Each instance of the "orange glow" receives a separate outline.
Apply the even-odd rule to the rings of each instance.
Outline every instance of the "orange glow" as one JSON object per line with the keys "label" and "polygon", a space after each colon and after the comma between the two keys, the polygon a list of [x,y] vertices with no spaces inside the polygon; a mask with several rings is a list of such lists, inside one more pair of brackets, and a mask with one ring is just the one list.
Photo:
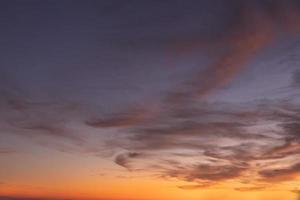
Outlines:
{"label": "orange glow", "polygon": [[46,187],[41,187],[33,185],[19,184],[13,185],[4,185],[0,187],[0,195],[17,196],[57,198],[88,199],[95,199],[132,200],[187,200],[197,200],[201,199],[210,200],[226,199],[237,200],[241,199],[246,200],[293,200],[296,198],[296,194],[289,191],[284,191],[282,186],[281,189],[275,188],[271,190],[245,191],[238,191],[230,189],[215,188],[195,189],[191,190],[178,188],[179,185],[187,184],[186,182],[178,181],[169,181],[156,179],[134,178],[133,179],[99,178],[82,177],[80,182],[66,181],[56,185],[49,185]]}

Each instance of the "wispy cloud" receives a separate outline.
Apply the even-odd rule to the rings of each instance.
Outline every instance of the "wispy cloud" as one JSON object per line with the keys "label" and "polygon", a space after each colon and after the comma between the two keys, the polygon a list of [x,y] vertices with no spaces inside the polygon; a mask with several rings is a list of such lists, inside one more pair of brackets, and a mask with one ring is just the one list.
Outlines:
{"label": "wispy cloud", "polygon": [[205,180],[203,181],[220,181],[230,179],[232,179],[240,176],[241,172],[247,168],[245,166],[227,165],[216,165],[200,164],[198,165],[186,166],[183,168],[175,169],[168,172],[167,176],[178,178],[187,181],[193,182]]}
{"label": "wispy cloud", "polygon": [[140,158],[144,158],[145,156],[145,155],[141,153],[129,152],[128,153],[124,153],[120,154],[115,157],[115,163],[129,170],[131,170],[131,166],[130,164],[132,161],[132,159]]}
{"label": "wispy cloud", "polygon": [[131,108],[133,109],[128,109],[127,111],[122,113],[112,114],[113,115],[107,117],[94,119],[86,121],[86,125],[91,126],[97,128],[122,128],[131,127],[136,125],[141,124],[148,120],[149,120],[150,114],[151,114],[151,110],[142,108]]}
{"label": "wispy cloud", "polygon": [[[207,187],[221,181],[230,180],[243,180],[247,177],[249,173],[253,176],[248,183],[254,184],[259,181],[259,176],[268,182],[267,175],[275,173],[267,169],[275,162],[279,164],[286,161],[283,159],[295,156],[295,159],[299,154],[299,139],[297,133],[298,128],[297,124],[290,123],[299,116],[299,111],[295,105],[285,102],[267,101],[238,106],[239,108],[226,104],[211,107],[207,106],[199,109],[199,113],[195,109],[192,115],[169,115],[164,117],[161,121],[143,126],[132,127],[127,129],[128,139],[122,142],[116,141],[117,146],[128,150],[132,152],[141,152],[151,154],[151,157],[139,156],[139,153],[129,154],[121,154],[116,157],[116,163],[128,169],[138,166],[143,163],[144,170],[155,171],[163,177],[175,178],[186,181],[199,183],[201,188],[203,182],[207,183],[202,187]],[[292,174],[298,169],[293,167],[290,171],[282,170],[280,174]],[[238,190],[258,189],[257,185],[254,187],[247,186]],[[144,164],[150,160],[159,163],[156,165]],[[186,188],[197,188],[198,186],[187,187]],[[114,146],[112,140],[110,147]],[[262,105],[269,105],[266,107]]]}
{"label": "wispy cloud", "polygon": [[300,86],[300,71],[298,70],[299,71],[295,71],[293,75],[292,84],[292,86],[294,86],[299,88]]}
{"label": "wispy cloud", "polygon": [[0,155],[3,154],[12,154],[16,153],[16,151],[10,148],[1,148],[0,146]]}
{"label": "wispy cloud", "polygon": [[267,181],[274,181],[274,182],[278,181],[278,182],[290,180],[291,180],[297,177],[294,175],[296,175],[300,173],[300,163],[297,163],[290,166],[283,168],[278,168],[262,170],[258,173]]}

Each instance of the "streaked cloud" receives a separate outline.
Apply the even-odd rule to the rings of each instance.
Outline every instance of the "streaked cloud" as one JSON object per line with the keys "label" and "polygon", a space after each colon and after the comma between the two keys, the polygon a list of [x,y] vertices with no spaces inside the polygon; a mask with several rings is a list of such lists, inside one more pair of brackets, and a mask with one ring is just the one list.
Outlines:
{"label": "streaked cloud", "polygon": [[296,178],[295,175],[299,174],[300,172],[300,163],[297,163],[285,168],[280,168],[268,169],[260,171],[259,173],[264,179],[268,180],[268,179],[272,181],[285,181],[290,180]]}
{"label": "streaked cloud", "polygon": [[16,151],[10,148],[1,148],[0,146],[0,155],[3,154],[12,154],[16,153]]}

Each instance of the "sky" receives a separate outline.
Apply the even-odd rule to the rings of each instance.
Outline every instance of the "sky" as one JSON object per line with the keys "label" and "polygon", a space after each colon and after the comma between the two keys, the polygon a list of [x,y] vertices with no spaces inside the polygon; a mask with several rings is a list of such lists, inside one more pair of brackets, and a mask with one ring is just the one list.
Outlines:
{"label": "sky", "polygon": [[0,6],[0,200],[46,200],[50,199],[95,200],[217,200],[221,199],[240,200],[296,200],[300,192],[300,2],[296,0],[169,0],[112,0],[108,1],[74,0],[25,0],[1,0]]}

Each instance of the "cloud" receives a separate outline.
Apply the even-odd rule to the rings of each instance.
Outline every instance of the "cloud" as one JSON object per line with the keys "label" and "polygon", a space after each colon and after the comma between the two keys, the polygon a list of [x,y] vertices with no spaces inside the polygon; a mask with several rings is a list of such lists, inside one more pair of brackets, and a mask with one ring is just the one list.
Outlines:
{"label": "cloud", "polygon": [[130,164],[132,160],[130,159],[141,158],[145,157],[145,154],[134,152],[126,152],[128,153],[123,153],[116,156],[115,159],[115,163],[129,170],[131,170],[131,166]]}
{"label": "cloud", "polygon": [[0,155],[3,154],[12,154],[16,153],[16,151],[12,149],[8,148],[1,148],[0,146]]}
{"label": "cloud", "polygon": [[244,192],[259,191],[267,189],[269,187],[263,186],[254,186],[250,187],[240,187],[234,188],[235,190],[243,192]]}
{"label": "cloud", "polygon": [[244,167],[233,165],[221,165],[217,166],[205,164],[200,164],[196,165],[188,166],[181,168],[167,171],[167,176],[174,178],[178,178],[187,181],[191,182],[212,181],[219,181],[231,179],[239,177],[241,174],[246,168]]}
{"label": "cloud", "polygon": [[299,130],[300,132],[300,123],[293,121],[289,121],[291,122],[284,123],[281,125],[285,131],[289,134],[289,136],[296,139],[300,139]]}
{"label": "cloud", "polygon": [[[192,101],[201,100],[217,90],[224,88],[239,74],[256,55],[261,50],[268,45],[272,41],[274,33],[273,21],[262,11],[258,7],[258,6],[251,3],[242,3],[238,12],[238,15],[226,33],[226,37],[216,40],[215,42],[224,46],[215,47],[224,51],[221,55],[216,55],[212,64],[204,68],[199,66],[200,70],[187,79],[165,95],[162,99],[160,110],[156,114],[159,118],[164,112],[168,112],[174,108],[184,106]],[[129,111],[102,118],[87,121],[86,124],[90,126],[102,128],[115,127],[130,127],[145,123],[145,115],[150,110],[146,108],[142,113],[136,109],[128,109]]]}
{"label": "cloud", "polygon": [[[192,120],[188,120],[180,123],[165,123],[164,126],[155,128],[155,123],[152,127],[137,128],[131,131],[134,135],[130,136],[131,142],[132,140],[131,146],[134,146],[138,149],[158,150],[159,149],[174,149],[178,148],[191,149],[205,149],[209,147],[209,143],[205,144],[205,141],[218,141],[219,139],[226,138],[233,140],[241,140],[245,138],[252,140],[260,139],[264,140],[269,138],[261,134],[248,133],[245,128],[249,125],[245,124],[236,122],[195,122]],[[172,118],[169,120],[172,121]]]}
{"label": "cloud", "polygon": [[[173,112],[191,103],[191,101],[200,101],[209,95],[227,86],[253,59],[256,55],[276,38],[279,28],[286,30],[287,28],[280,25],[280,20],[287,18],[295,12],[285,12],[288,10],[298,10],[297,6],[290,6],[296,4],[293,1],[283,4],[278,1],[261,3],[247,1],[237,3],[234,19],[231,19],[229,28],[226,29],[224,36],[219,38],[214,41],[217,45],[211,44],[217,49],[223,49],[223,53],[218,52],[211,64],[195,73],[185,81],[166,94],[162,99],[161,107],[155,115],[158,119],[165,115],[165,112]],[[142,125],[150,119],[144,116],[148,116],[149,109],[143,109],[142,113],[139,109],[132,108],[125,112],[116,114],[106,117],[102,117],[86,121],[87,125],[97,128],[109,128],[113,127],[122,128],[129,128]]]}
{"label": "cloud", "polygon": [[128,112],[120,113],[116,114],[106,118],[101,119],[97,119],[86,121],[86,125],[91,126],[97,128],[124,128],[134,126],[143,123],[146,119],[146,115],[149,113],[144,110],[138,109],[134,109],[130,110],[126,111]]}
{"label": "cloud", "polygon": [[[299,106],[288,102],[251,102],[246,105],[205,102],[208,96],[227,87],[254,59],[263,49],[273,42],[281,32],[295,33],[299,22],[297,11],[299,10],[296,3],[283,3],[279,1],[264,1],[265,5],[256,1],[239,1],[235,18],[229,21],[228,26],[221,37],[210,44],[215,54],[209,55],[210,63],[206,66],[200,66],[192,75],[162,95],[157,103],[158,110],[149,105],[129,107],[122,112],[116,112],[110,115],[98,115],[92,118],[84,116],[83,123],[89,128],[97,128],[101,129],[118,128],[121,133],[117,136],[112,136],[103,148],[112,149],[123,149],[114,158],[114,162],[118,165],[132,171],[142,162],[145,170],[153,170],[162,177],[170,177],[198,184],[178,186],[183,189],[192,189],[208,187],[218,181],[237,180],[244,178],[244,173],[252,173],[257,172],[268,181],[273,177],[283,177],[297,173],[300,167],[296,164],[286,169],[270,170],[268,161],[284,162],[280,159],[299,154],[299,119],[300,111]],[[23,135],[45,136],[57,139],[63,139],[78,146],[83,146],[80,152],[98,152],[99,148],[84,147],[84,139],[73,134],[73,130],[68,126],[73,117],[81,115],[80,108],[70,108],[68,103],[41,102],[28,97],[26,93],[10,80],[1,79],[0,94],[1,125],[15,133]],[[293,76],[293,85],[298,86],[300,81],[299,73],[295,72]],[[238,190],[249,190],[258,188],[245,187]],[[148,165],[147,161],[153,163]]]}
{"label": "cloud", "polygon": [[213,185],[214,185],[214,183],[208,182],[204,182],[200,184],[201,183],[199,183],[195,185],[183,185],[177,187],[184,190],[195,190],[202,189],[206,189]]}
{"label": "cloud", "polygon": [[[299,5],[293,1],[283,4],[279,1],[261,3],[247,1],[237,3],[236,12],[237,16],[228,24],[230,24],[223,36],[213,42],[219,44],[215,49],[223,49],[224,53],[217,54],[214,58],[213,64],[208,66],[204,69],[199,70],[177,87],[167,93],[162,99],[160,111],[156,113],[156,117],[160,118],[165,115],[165,112],[172,112],[191,103],[191,101],[199,101],[216,91],[225,87],[237,76],[258,53],[275,39],[278,32],[278,27],[284,30],[288,29],[280,24],[280,20],[288,18],[294,20],[294,12],[285,12],[288,10],[294,11],[298,9],[294,4]],[[137,109],[129,109],[129,111],[112,115],[112,116],[86,121],[87,125],[98,128],[108,128],[112,127],[129,128],[141,125],[148,121],[147,116],[148,109],[144,109],[142,113]]]}
{"label": "cloud", "polygon": [[[138,165],[140,170],[152,171],[160,175],[165,178],[174,178],[189,182],[195,182],[201,187],[203,182],[208,183],[202,186],[208,188],[212,185],[222,181],[231,180],[241,181],[246,179],[249,184],[242,188],[238,188],[238,190],[258,190],[258,187],[253,187],[250,185],[259,182],[256,173],[268,173],[263,171],[268,169],[274,163],[278,164],[288,162],[284,159],[299,155],[300,143],[297,135],[298,125],[291,122],[298,119],[300,112],[295,104],[284,101],[258,101],[244,104],[246,105],[206,103],[197,107],[192,112],[189,108],[185,111],[182,107],[183,115],[173,112],[169,113],[159,120],[142,125],[125,129],[127,137],[122,141],[117,140],[109,142],[109,149],[115,146],[123,148],[131,152],[141,152],[152,155],[150,157],[137,154],[120,153],[114,161],[119,165],[129,169],[135,169]],[[198,187],[195,185],[183,187],[183,189],[195,189]],[[246,174],[253,174],[247,178]],[[158,163],[154,165],[150,163]]]}
{"label": "cloud", "polygon": [[262,155],[261,158],[262,159],[277,159],[284,158],[286,157],[295,155],[300,154],[300,144],[299,142],[287,141],[282,145],[281,146],[277,146],[264,153],[263,157]]}
{"label": "cloud", "polygon": [[270,4],[272,14],[273,14],[275,19],[278,20],[280,26],[287,32],[291,34],[300,34],[300,25],[299,21],[300,17],[299,11],[300,9],[300,5],[299,1],[294,0],[290,0],[286,2],[283,2],[279,0],[277,0]]}
{"label": "cloud", "polygon": [[5,134],[16,134],[20,136],[29,138],[38,143],[45,143],[55,149],[55,148],[60,151],[63,148],[56,148],[58,147],[56,143],[67,143],[78,146],[78,145],[83,144],[83,139],[68,125],[74,120],[73,117],[75,112],[77,116],[82,113],[83,108],[73,102],[61,101],[42,100],[37,96],[33,95],[23,87],[23,85],[18,82],[18,80],[1,70],[0,81],[0,120],[1,136],[6,137]]}
{"label": "cloud", "polygon": [[300,71],[298,71],[300,70],[296,71],[293,73],[292,80],[292,86],[299,88],[300,88]]}
{"label": "cloud", "polygon": [[290,191],[297,194],[300,194],[300,190],[298,189],[294,189]]}
{"label": "cloud", "polygon": [[219,56],[212,66],[208,66],[206,70],[200,72],[190,79],[186,81],[184,85],[171,92],[166,98],[168,102],[179,103],[185,100],[202,98],[208,95],[218,89],[221,89],[228,85],[236,76],[260,50],[272,41],[273,37],[273,24],[264,13],[258,10],[258,9],[247,4],[243,4],[239,17],[240,21],[232,29],[229,37],[224,39],[228,49],[224,55]]}
{"label": "cloud", "polygon": [[[205,69],[200,71],[177,88],[169,93],[166,98],[167,102],[179,103],[182,101],[187,101],[204,98],[219,89],[226,87],[253,59],[259,52],[277,39],[281,31],[292,34],[296,33],[300,34],[300,6],[299,2],[291,0],[293,1],[271,1],[267,2],[245,1],[237,3],[239,8],[236,17],[233,21],[229,29],[224,32],[225,36],[215,40],[215,42],[220,45],[209,44],[217,49],[223,49],[226,45],[225,52],[227,52],[216,57],[214,63]],[[198,43],[197,41],[193,41],[192,46]],[[297,83],[297,73],[295,77]],[[194,50],[195,46],[191,49]]]}
{"label": "cloud", "polygon": [[269,169],[259,171],[259,175],[264,179],[267,181],[278,181],[278,182],[290,180],[294,179],[296,175],[300,173],[300,163],[297,163],[285,168],[281,168]]}

